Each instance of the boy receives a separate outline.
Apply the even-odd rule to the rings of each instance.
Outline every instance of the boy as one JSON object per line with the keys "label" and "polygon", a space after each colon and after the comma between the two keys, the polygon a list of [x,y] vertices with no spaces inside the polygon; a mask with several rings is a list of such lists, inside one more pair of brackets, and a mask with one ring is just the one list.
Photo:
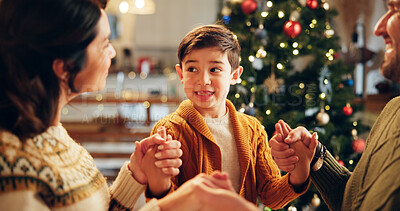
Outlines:
{"label": "boy", "polygon": [[208,25],[194,29],[185,36],[181,42],[178,51],[179,64],[176,65],[176,70],[183,84],[185,93],[188,99],[182,102],[176,111],[160,120],[154,127],[152,133],[156,132],[159,127],[164,126],[172,137],[182,143],[183,156],[181,157],[183,164],[180,169],[180,173],[171,180],[167,178],[149,182],[147,197],[161,197],[174,190],[185,182],[200,173],[210,174],[217,169],[228,173],[234,188],[239,194],[255,204],[258,196],[266,206],[275,209],[280,208],[304,192],[309,187],[308,173],[294,171],[282,177],[279,170],[272,158],[267,141],[267,135],[262,126],[256,118],[237,112],[234,106],[227,98],[230,86],[235,84],[244,70],[239,64],[240,47],[232,32],[220,25]]}

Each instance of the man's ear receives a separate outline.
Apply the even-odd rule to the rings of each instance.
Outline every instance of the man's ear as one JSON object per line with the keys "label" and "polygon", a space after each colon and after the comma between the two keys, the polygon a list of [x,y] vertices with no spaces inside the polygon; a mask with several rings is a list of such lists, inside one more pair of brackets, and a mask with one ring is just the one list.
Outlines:
{"label": "man's ear", "polygon": [[183,72],[181,66],[178,64],[177,63],[175,67],[178,74],[180,78],[180,79],[182,83],[183,77]]}
{"label": "man's ear", "polygon": [[64,65],[65,67],[65,62],[61,59],[55,59],[53,62],[53,66],[52,64],[53,71],[57,77],[58,77],[60,81],[67,81],[68,79],[68,73],[69,72],[65,71]]}
{"label": "man's ear", "polygon": [[244,67],[240,66],[234,70],[231,75],[232,75],[231,81],[231,85],[235,85],[243,72],[243,68]]}

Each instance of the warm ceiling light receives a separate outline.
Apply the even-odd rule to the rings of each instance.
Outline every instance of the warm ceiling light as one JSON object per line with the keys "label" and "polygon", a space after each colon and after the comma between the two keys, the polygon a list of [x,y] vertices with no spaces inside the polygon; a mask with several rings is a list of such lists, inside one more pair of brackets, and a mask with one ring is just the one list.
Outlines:
{"label": "warm ceiling light", "polygon": [[119,5],[119,9],[121,13],[127,13],[129,9],[129,5],[128,2],[124,1],[122,1]]}
{"label": "warm ceiling light", "polygon": [[130,8],[128,12],[130,13],[137,14],[153,14],[155,11],[155,4],[153,0],[134,0],[134,5]]}

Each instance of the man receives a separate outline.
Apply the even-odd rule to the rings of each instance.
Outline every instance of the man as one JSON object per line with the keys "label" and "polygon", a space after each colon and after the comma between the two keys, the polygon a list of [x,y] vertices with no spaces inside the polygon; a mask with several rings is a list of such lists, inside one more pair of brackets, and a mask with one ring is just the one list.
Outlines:
{"label": "man", "polygon": [[[298,158],[296,152],[302,150],[315,150],[315,162],[311,164],[311,179],[321,194],[328,207],[332,210],[399,210],[400,204],[400,97],[396,97],[387,104],[376,121],[367,139],[367,144],[362,156],[356,167],[352,173],[338,163],[330,153],[318,142],[319,147],[308,147],[313,142],[311,136],[305,128],[298,128],[291,130],[288,126],[281,122],[277,124],[277,128],[281,131],[271,139],[270,143],[271,149],[271,153],[274,157],[278,167],[285,171],[291,171],[295,168],[304,168],[304,166],[298,165]],[[381,72],[383,76],[395,82],[400,82],[400,0],[389,0],[388,3],[389,10],[379,21],[376,25],[374,32],[376,36],[382,36],[386,44],[385,58],[381,66]],[[299,148],[292,144],[299,140],[307,147]],[[289,149],[288,143],[292,147]]]}

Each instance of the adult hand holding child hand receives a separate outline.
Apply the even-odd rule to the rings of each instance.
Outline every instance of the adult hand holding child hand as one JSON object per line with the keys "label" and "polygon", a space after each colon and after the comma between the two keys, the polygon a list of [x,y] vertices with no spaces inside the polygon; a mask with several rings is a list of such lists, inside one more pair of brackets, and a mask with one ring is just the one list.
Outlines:
{"label": "adult hand holding child hand", "polygon": [[[163,172],[164,176],[176,176],[179,172],[179,168],[182,164],[180,157],[182,155],[182,151],[180,148],[181,145],[179,141],[173,139],[169,136],[166,135],[165,127],[160,127],[156,134],[135,143],[135,150],[132,154],[130,158],[129,168],[131,171],[133,176],[139,183],[143,184],[147,184],[150,176],[154,176],[148,173],[150,167],[156,168]],[[155,158],[157,149],[158,149],[157,155],[158,159]]]}
{"label": "adult hand holding child hand", "polygon": [[291,173],[290,178],[290,183],[295,186],[301,186],[308,179],[310,170],[310,163],[314,156],[316,146],[318,142],[316,133],[310,134],[306,128],[300,126],[292,130],[289,125],[282,120],[279,120],[277,124],[275,125],[277,133],[272,137],[269,143],[271,148],[271,153],[275,161],[280,169]]}

